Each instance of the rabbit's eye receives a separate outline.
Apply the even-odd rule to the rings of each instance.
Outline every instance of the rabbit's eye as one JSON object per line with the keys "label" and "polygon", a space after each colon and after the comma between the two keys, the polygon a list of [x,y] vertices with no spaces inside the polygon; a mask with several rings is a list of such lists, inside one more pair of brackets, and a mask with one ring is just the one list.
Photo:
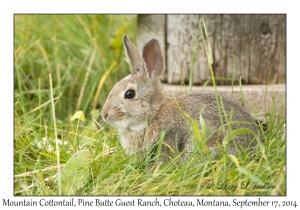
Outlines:
{"label": "rabbit's eye", "polygon": [[130,89],[131,90],[127,90],[125,93],[125,99],[131,99],[135,97],[135,91]]}

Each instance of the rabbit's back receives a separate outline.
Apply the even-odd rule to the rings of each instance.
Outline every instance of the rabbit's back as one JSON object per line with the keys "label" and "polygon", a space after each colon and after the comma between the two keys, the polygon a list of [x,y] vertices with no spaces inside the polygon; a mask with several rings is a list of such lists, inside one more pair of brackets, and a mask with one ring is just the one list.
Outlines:
{"label": "rabbit's back", "polygon": [[[151,127],[156,130],[166,131],[165,137],[165,141],[173,150],[177,150],[179,152],[193,152],[194,148],[192,140],[193,139],[192,134],[193,135],[188,119],[184,116],[183,112],[192,117],[198,124],[201,132],[199,118],[200,120],[200,110],[202,110],[201,114],[209,129],[207,137],[207,146],[210,148],[217,146],[217,140],[221,145],[225,135],[228,133],[228,121],[235,123],[229,123],[233,131],[239,128],[248,128],[258,135],[259,131],[250,114],[246,112],[243,108],[234,101],[227,97],[220,94],[222,100],[219,100],[224,130],[221,129],[222,125],[214,92],[206,91],[194,91],[183,94],[175,99],[171,100],[163,105],[157,115],[153,118]],[[256,142],[251,134],[246,133],[244,134],[239,134],[235,136],[235,141],[238,146],[243,147],[254,146]],[[229,146],[229,152],[232,154],[236,154],[234,146],[232,142]],[[226,112],[226,117],[224,116]]]}

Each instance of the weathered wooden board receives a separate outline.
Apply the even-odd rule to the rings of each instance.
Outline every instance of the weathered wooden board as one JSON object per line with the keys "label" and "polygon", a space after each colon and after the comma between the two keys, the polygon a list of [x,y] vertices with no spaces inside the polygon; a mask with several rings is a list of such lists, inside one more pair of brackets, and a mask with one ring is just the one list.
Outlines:
{"label": "weathered wooden board", "polygon": [[[286,83],[286,15],[282,14],[276,15],[248,15],[199,15],[199,19],[204,19],[207,27],[210,42],[212,49],[214,61],[213,68],[215,77],[220,78],[232,78],[234,71],[235,84],[237,84],[240,76],[244,84]],[[142,44],[152,37],[157,37],[160,41],[163,48],[166,62],[167,74],[163,79],[172,84],[187,83],[189,79],[195,42],[198,41],[198,49],[193,71],[193,84],[202,84],[211,77],[196,15],[139,15],[138,38]],[[231,81],[218,80],[217,84],[231,84]]]}
{"label": "weathered wooden board", "polygon": [[[165,40],[166,34],[165,25],[166,15],[138,15],[138,27],[137,42],[137,46],[139,50],[141,50],[145,43],[152,38],[156,38],[159,42],[161,47],[164,58],[166,58],[166,47],[165,42],[166,44],[166,38]],[[166,68],[161,78],[162,82],[167,80],[167,73]]]}

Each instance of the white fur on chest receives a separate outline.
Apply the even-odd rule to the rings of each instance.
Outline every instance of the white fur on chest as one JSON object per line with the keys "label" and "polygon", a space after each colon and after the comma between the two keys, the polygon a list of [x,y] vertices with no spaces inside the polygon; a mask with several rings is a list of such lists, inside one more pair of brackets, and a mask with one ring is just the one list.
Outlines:
{"label": "white fur on chest", "polygon": [[120,132],[120,142],[122,147],[125,151],[127,154],[131,155],[130,152],[130,140],[129,136],[123,134],[123,136]]}
{"label": "white fur on chest", "polygon": [[142,148],[139,148],[139,145],[143,145],[139,142],[142,141],[143,143],[144,132],[134,132],[130,131],[128,132],[124,132],[120,133],[120,142],[122,147],[125,151],[125,153],[129,155],[132,155],[138,150]]}
{"label": "white fur on chest", "polygon": [[143,141],[144,137],[145,127],[147,127],[143,124],[139,124],[131,126],[130,125],[130,129],[118,129],[118,130],[120,137],[120,142],[123,149],[125,150],[126,154],[132,155],[135,151],[139,149],[139,148],[136,147],[139,145],[139,141]]}

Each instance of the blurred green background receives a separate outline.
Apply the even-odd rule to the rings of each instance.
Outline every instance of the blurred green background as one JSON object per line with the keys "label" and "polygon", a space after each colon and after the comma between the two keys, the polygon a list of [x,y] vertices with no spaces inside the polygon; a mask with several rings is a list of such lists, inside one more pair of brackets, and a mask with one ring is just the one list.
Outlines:
{"label": "blurred green background", "polygon": [[[57,165],[54,120],[57,127],[57,137],[60,144],[59,149],[60,163],[65,164],[73,154],[80,150],[87,143],[87,147],[93,157],[89,166],[94,176],[104,171],[107,166],[119,159],[124,159],[124,154],[116,140],[114,130],[103,126],[100,115],[101,108],[109,92],[115,83],[129,73],[129,66],[124,60],[124,55],[122,40],[123,35],[127,34],[135,44],[137,15],[14,15],[14,175],[22,175],[15,178],[14,187],[16,195],[58,195],[57,186],[52,184],[58,170],[48,170],[36,176],[21,176],[26,172],[39,170]],[[56,120],[53,119],[53,110],[51,102],[50,83],[49,74],[52,78]],[[85,114],[85,121],[79,120],[70,121],[71,117],[79,110]],[[117,147],[117,151],[112,159],[105,157]]]}
{"label": "blurred green background", "polygon": [[[65,120],[77,110],[84,110],[88,113],[93,107],[99,109],[104,102],[108,93],[116,81],[120,79],[129,72],[128,66],[123,59],[124,56],[122,42],[122,36],[127,33],[134,43],[135,41],[137,15],[14,15],[15,23],[14,27],[15,31],[14,43],[15,53],[14,57],[15,65],[14,80],[15,102],[15,115],[19,117],[25,115],[27,120],[31,117],[27,113],[39,106],[39,102],[44,103],[50,99],[49,84],[49,73],[52,73],[54,97],[62,94],[60,98],[56,102],[56,112],[58,120]],[[110,71],[110,75],[106,80],[98,95],[97,105],[94,100],[100,79],[106,71]],[[45,115],[52,106],[44,106],[41,110]]]}

